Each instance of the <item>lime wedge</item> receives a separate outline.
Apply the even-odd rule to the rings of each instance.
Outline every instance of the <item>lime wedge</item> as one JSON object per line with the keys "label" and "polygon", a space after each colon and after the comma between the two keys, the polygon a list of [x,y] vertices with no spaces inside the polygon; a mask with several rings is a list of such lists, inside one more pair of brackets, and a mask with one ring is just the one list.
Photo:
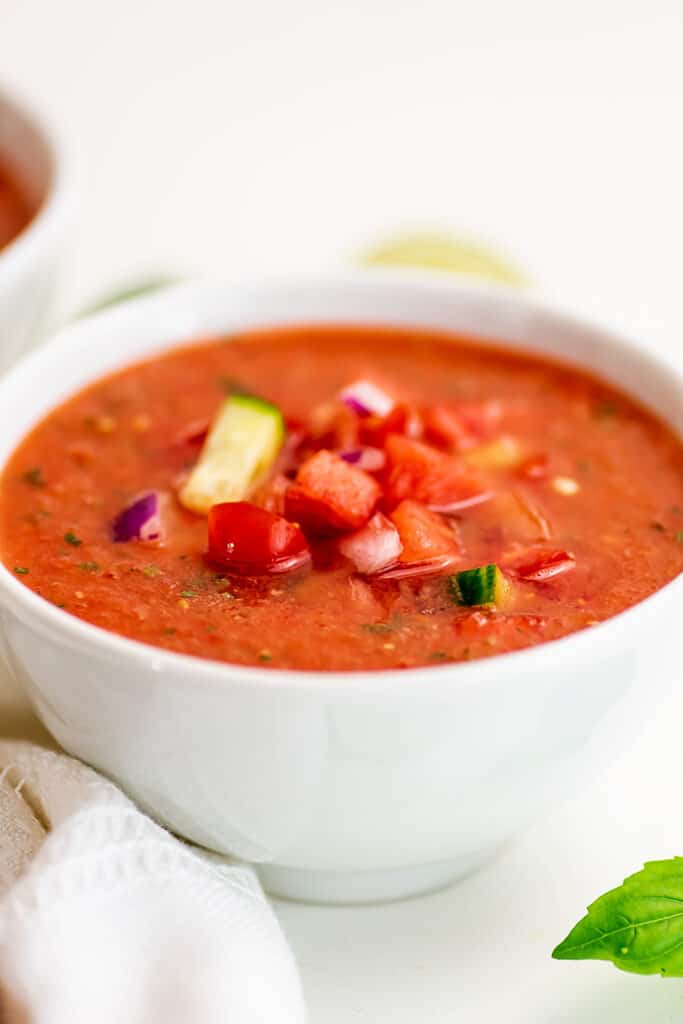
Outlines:
{"label": "lime wedge", "polygon": [[449,234],[415,232],[394,237],[378,244],[361,254],[360,261],[366,265],[377,265],[418,267],[471,275],[513,286],[523,286],[529,283],[524,273],[486,245]]}
{"label": "lime wedge", "polygon": [[117,289],[99,297],[78,314],[78,318],[102,311],[118,304],[148,295],[179,282],[179,277],[157,275],[129,282]]}

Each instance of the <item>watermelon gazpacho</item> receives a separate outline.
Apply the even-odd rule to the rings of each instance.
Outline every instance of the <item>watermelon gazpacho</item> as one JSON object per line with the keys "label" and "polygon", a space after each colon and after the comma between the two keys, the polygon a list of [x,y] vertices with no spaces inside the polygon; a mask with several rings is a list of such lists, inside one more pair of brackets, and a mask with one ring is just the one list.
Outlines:
{"label": "watermelon gazpacho", "polygon": [[0,554],[7,569],[45,600],[96,626],[167,650],[247,665],[316,670],[391,669],[461,661],[517,650],[591,627],[647,597],[683,571],[683,445],[663,422],[614,387],[578,369],[533,355],[438,332],[347,325],[275,328],[180,347],[119,371],[88,386],[43,418],[13,454],[3,472],[0,502]]}

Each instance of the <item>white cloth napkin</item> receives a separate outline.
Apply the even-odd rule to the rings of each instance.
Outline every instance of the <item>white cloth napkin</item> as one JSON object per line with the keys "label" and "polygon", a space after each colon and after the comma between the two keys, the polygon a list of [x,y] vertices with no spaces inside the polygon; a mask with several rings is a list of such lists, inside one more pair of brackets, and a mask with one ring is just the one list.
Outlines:
{"label": "white cloth napkin", "polygon": [[253,872],[185,846],[140,812],[116,787],[73,759],[23,743],[0,742],[0,1018],[6,1024],[276,1024],[302,1024],[306,1016],[295,963]]}

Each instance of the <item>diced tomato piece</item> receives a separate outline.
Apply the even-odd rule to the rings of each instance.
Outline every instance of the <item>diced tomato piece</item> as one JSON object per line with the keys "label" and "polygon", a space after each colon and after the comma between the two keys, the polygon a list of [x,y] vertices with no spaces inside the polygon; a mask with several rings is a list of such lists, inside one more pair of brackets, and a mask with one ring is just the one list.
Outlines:
{"label": "diced tomato piece", "polygon": [[519,475],[532,480],[543,479],[547,477],[550,471],[550,461],[548,456],[544,454],[540,454],[527,458],[518,468]]}
{"label": "diced tomato piece", "polygon": [[381,493],[378,483],[365,472],[346,462],[335,454],[327,450],[321,450],[307,459],[299,469],[295,482],[288,491],[285,500],[286,515],[290,520],[300,523],[306,533],[323,535],[331,532],[358,529],[368,521],[374,510]]}
{"label": "diced tomato piece", "polygon": [[302,531],[284,518],[248,502],[231,502],[214,505],[210,510],[208,517],[208,561],[226,571],[241,575],[260,575],[282,572],[301,567],[310,561],[310,550]]}
{"label": "diced tomato piece", "polygon": [[420,414],[414,406],[403,404],[396,405],[386,417],[371,416],[361,421],[359,427],[361,440],[366,444],[380,448],[384,446],[389,435],[395,433],[414,439],[422,438],[423,431],[423,424]]}
{"label": "diced tomato piece", "polygon": [[407,497],[420,502],[437,511],[453,511],[485,500],[492,495],[476,476],[464,469],[458,460],[422,443],[392,433],[387,440],[385,448],[388,462],[384,495],[386,507],[392,509]]}
{"label": "diced tomato piece", "polygon": [[544,582],[566,572],[573,570],[576,566],[576,559],[574,555],[562,550],[536,553],[536,556],[513,567],[512,572],[521,580],[531,582]]}
{"label": "diced tomato piece", "polygon": [[450,556],[455,560],[461,553],[461,547],[453,528],[443,517],[416,501],[408,499],[402,501],[389,517],[397,528],[403,547],[400,562],[414,562],[438,556]]}
{"label": "diced tomato piece", "polygon": [[378,511],[364,527],[342,538],[339,544],[339,549],[344,556],[353,562],[358,572],[365,574],[377,573],[397,561],[402,551],[402,543],[395,525]]}

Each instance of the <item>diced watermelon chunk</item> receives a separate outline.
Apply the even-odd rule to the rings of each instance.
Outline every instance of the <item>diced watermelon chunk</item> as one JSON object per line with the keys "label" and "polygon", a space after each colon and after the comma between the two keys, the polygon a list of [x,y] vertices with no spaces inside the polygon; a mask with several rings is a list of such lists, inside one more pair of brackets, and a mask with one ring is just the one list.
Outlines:
{"label": "diced watermelon chunk", "polygon": [[436,511],[451,511],[484,501],[492,494],[475,475],[465,470],[457,459],[438,451],[426,444],[392,433],[388,438],[385,447],[388,463],[388,468],[385,478],[384,498],[386,507],[390,510],[407,498],[416,500]]}
{"label": "diced watermelon chunk", "polygon": [[307,440],[310,446],[317,449],[324,448],[352,448],[358,446],[359,434],[359,420],[355,413],[340,401],[331,401],[319,405],[313,409],[308,423]]}
{"label": "diced watermelon chunk", "polygon": [[423,433],[423,423],[420,415],[415,407],[407,404],[395,405],[388,415],[382,418],[373,415],[359,422],[360,439],[366,444],[383,448],[389,435],[394,433],[415,439],[421,438]]}
{"label": "diced watermelon chunk", "polygon": [[299,469],[295,482],[289,489],[285,498],[286,515],[289,520],[299,523],[305,532],[315,535],[321,535],[360,528],[368,521],[374,510],[381,493],[379,485],[370,475],[348,463],[332,452],[323,449],[308,458]]}
{"label": "diced watermelon chunk", "polygon": [[426,438],[433,443],[457,451],[463,451],[475,446],[494,432],[502,417],[502,404],[496,400],[466,401],[452,403],[440,403],[430,406],[423,411]]}
{"label": "diced watermelon chunk", "polygon": [[425,429],[425,436],[428,441],[441,447],[461,451],[474,447],[477,443],[477,437],[469,431],[461,417],[453,406],[438,404],[429,407],[423,411],[423,417]]}
{"label": "diced watermelon chunk", "polygon": [[461,547],[453,528],[443,517],[416,501],[406,499],[399,504],[390,517],[397,529],[403,546],[401,562],[412,562],[434,557],[446,555],[456,558],[461,554]]}

